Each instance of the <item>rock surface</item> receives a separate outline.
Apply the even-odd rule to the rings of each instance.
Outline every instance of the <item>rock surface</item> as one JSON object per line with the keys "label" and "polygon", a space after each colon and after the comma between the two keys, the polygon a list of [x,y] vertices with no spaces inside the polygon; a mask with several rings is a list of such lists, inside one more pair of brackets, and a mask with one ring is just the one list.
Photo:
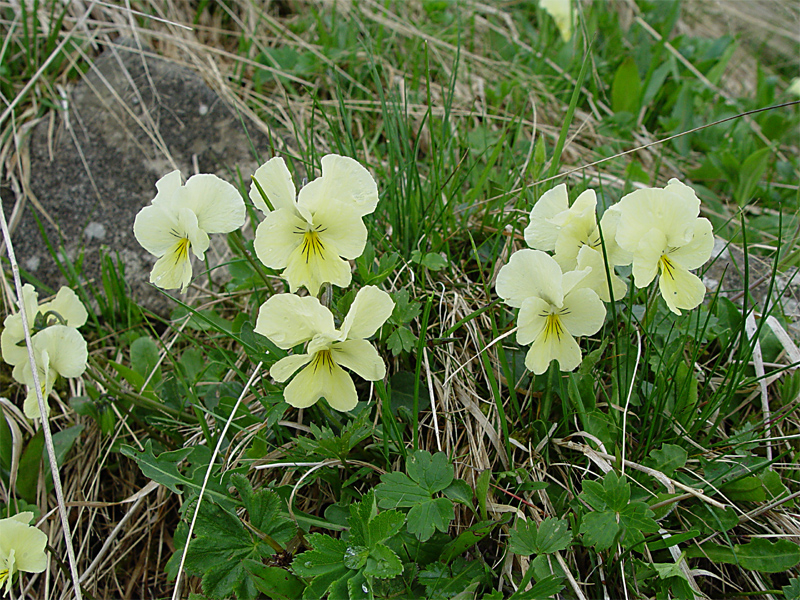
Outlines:
{"label": "rock surface", "polygon": [[[155,181],[177,167],[185,178],[196,172],[214,173],[237,186],[237,167],[245,178],[260,164],[251,152],[254,147],[266,159],[268,138],[252,126],[246,131],[234,111],[193,72],[161,58],[143,57],[136,47],[125,43],[104,52],[67,99],[68,110],[35,126],[30,142],[30,190],[46,214],[38,214],[53,247],[61,245],[72,262],[82,258],[81,276],[99,284],[101,247],[118,254],[134,297],[147,307],[162,313],[174,305],[148,283],[150,270],[156,259],[141,248],[131,232],[136,213],[156,196]],[[54,288],[65,283],[41,236],[33,214],[34,204],[28,200],[12,235],[19,265],[38,280]],[[207,254],[214,266],[215,249],[226,248],[224,236],[212,236],[212,247]],[[13,193],[3,189],[3,205],[9,220],[14,206]],[[195,280],[203,266],[194,262]]]}

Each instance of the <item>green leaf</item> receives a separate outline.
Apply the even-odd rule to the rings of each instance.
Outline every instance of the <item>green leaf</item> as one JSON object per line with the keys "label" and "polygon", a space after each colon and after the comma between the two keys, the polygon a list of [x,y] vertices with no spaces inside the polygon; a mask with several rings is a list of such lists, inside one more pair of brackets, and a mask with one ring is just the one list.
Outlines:
{"label": "green leaf", "polygon": [[491,474],[491,469],[486,469],[480,473],[476,481],[475,495],[478,501],[481,518],[484,521],[488,520],[487,505],[487,500]]}
{"label": "green leaf", "polygon": [[754,476],[750,476],[741,478],[719,487],[721,493],[732,502],[741,502],[745,501],[758,502],[762,502],[766,500],[766,492],[759,478]]}
{"label": "green leaf", "polygon": [[449,486],[443,490],[443,493],[447,498],[471,508],[474,513],[474,508],[472,504],[473,492],[468,483],[461,479],[454,479]]}
{"label": "green leaf", "polygon": [[767,168],[770,156],[773,152],[773,148],[767,147],[758,150],[754,152],[745,159],[741,165],[739,172],[739,183],[734,193],[734,198],[741,207],[748,202],[749,202]]}
{"label": "green leaf", "polygon": [[312,423],[311,430],[314,439],[300,436],[296,440],[298,447],[306,457],[306,461],[310,455],[322,458],[333,458],[345,461],[356,446],[370,435],[373,428],[369,420],[369,412],[364,410],[358,418],[347,423],[338,436],[329,428],[324,426],[320,427]]}
{"label": "green leaf", "polygon": [[147,439],[144,450],[140,453],[130,446],[123,445],[120,450],[122,454],[136,461],[145,476],[170,489],[173,493],[182,494],[182,490],[177,487],[186,483],[187,479],[178,471],[177,464],[181,462],[192,452],[192,448],[182,448],[174,451],[161,453],[157,458],[154,454],[152,448],[152,440]]}
{"label": "green leaf", "polygon": [[[67,454],[74,444],[85,427],[82,425],[76,425],[53,434],[52,438],[56,457],[57,466],[60,468],[63,464]],[[52,485],[52,475],[49,458],[47,451],[43,448],[43,456],[45,467],[45,480],[47,488],[50,489]]]}
{"label": "green leaf", "polygon": [[403,564],[397,555],[389,548],[383,544],[377,544],[369,553],[363,573],[368,577],[372,577],[382,579],[389,579],[400,575],[403,571]]}
{"label": "green leaf", "polygon": [[442,600],[451,598],[464,590],[474,581],[483,582],[487,579],[485,569],[481,561],[474,561],[468,562],[459,558],[449,565],[445,565],[439,562],[434,562],[419,573],[418,580],[426,589],[428,600]]}
{"label": "green leaf", "polygon": [[268,566],[250,559],[246,559],[243,565],[250,576],[255,587],[263,594],[273,600],[295,600],[300,598],[306,586],[303,582],[290,572],[283,568]]}
{"label": "green leaf", "polygon": [[[245,568],[248,559],[259,563],[272,554],[273,550],[259,539],[253,537],[236,515],[215,504],[206,501],[201,504],[195,527],[195,537],[189,546],[186,556],[185,568],[187,573],[202,576],[202,587],[205,594],[214,598],[228,598],[234,595],[241,600],[253,600],[258,594],[258,590]],[[176,545],[176,556],[181,553],[183,544]]]}
{"label": "green leaf", "polygon": [[519,590],[510,597],[509,600],[550,600],[564,589],[563,580],[562,578],[551,575],[540,580],[528,591]]}
{"label": "green leaf", "polygon": [[[157,345],[154,340],[145,336],[137,339],[132,343],[130,349],[131,363],[132,369],[146,380],[154,370],[158,364],[159,358],[159,350]],[[161,379],[160,366],[151,379],[151,385],[159,382]]]}
{"label": "green leaf", "polygon": [[613,512],[591,512],[584,516],[581,523],[580,531],[583,535],[583,541],[585,546],[594,546],[598,551],[610,548],[613,544],[619,531],[619,525]]}
{"label": "green leaf", "polygon": [[42,455],[44,444],[44,437],[43,430],[40,428],[28,443],[20,458],[16,488],[18,494],[29,503],[36,503],[36,494],[39,474],[42,463]]}
{"label": "green leaf", "polygon": [[461,532],[456,539],[449,542],[442,548],[441,552],[440,561],[444,563],[448,563],[468,550],[492,532],[503,521],[490,521],[480,522]]}
{"label": "green leaf", "polygon": [[639,106],[639,101],[641,93],[641,82],[635,60],[630,56],[617,68],[612,85],[612,110],[616,113],[622,112],[637,113]]}
{"label": "green leaf", "polygon": [[[198,494],[201,489],[206,467],[195,469],[191,477],[183,476],[176,466],[190,455],[198,456],[211,451],[204,446],[198,446],[162,453],[156,458],[152,448],[152,440],[148,439],[145,443],[145,449],[140,453],[130,446],[124,445],[119,449],[122,454],[135,461],[145,476],[168,488],[176,494],[183,494],[185,487]],[[218,476],[210,479],[205,491],[205,497],[217,503],[230,508],[236,505],[224,491],[224,481],[220,482]],[[232,474],[229,470],[228,477]]]}
{"label": "green leaf", "polygon": [[[391,385],[390,404],[393,416],[406,418],[407,422],[412,420],[415,383],[415,374],[408,371],[399,371],[391,376],[390,381]],[[419,385],[418,390],[418,411],[428,410],[430,404],[429,393],[426,385]]]}
{"label": "green leaf", "polygon": [[408,516],[407,525],[408,531],[415,535],[420,541],[424,541],[430,538],[433,534],[435,529],[443,532],[447,531],[449,524],[455,517],[453,502],[445,498],[430,499],[414,507],[409,511]]}
{"label": "green leaf", "polygon": [[282,510],[282,502],[278,494],[271,490],[261,490],[254,492],[249,480],[243,475],[237,473],[231,476],[231,482],[239,492],[247,512],[250,524],[261,533],[267,535],[275,541],[284,546],[292,539],[296,532],[296,526],[290,517]]}
{"label": "green leaf", "polygon": [[411,261],[421,265],[433,271],[438,271],[444,268],[448,265],[448,262],[441,254],[433,252],[427,253],[423,255],[419,250],[413,250],[411,257]]}
{"label": "green leaf", "polygon": [[391,294],[395,304],[391,318],[392,322],[398,325],[406,324],[418,317],[421,311],[421,303],[409,298],[409,291],[405,288]]}
{"label": "green leaf", "polygon": [[510,551],[516,554],[527,556],[533,555],[548,554],[567,549],[573,538],[567,521],[563,519],[545,518],[537,528],[536,524],[530,521],[518,521],[516,527],[510,532],[509,547]]}
{"label": "green leaf", "polygon": [[800,600],[800,578],[794,578],[789,581],[789,585],[783,586],[782,590],[784,594],[785,600]]}
{"label": "green leaf", "polygon": [[448,487],[454,478],[453,467],[450,465],[446,454],[439,452],[433,455],[424,450],[419,450],[409,456],[407,461],[406,470],[409,476],[428,492],[432,494],[443,490]]}
{"label": "green leaf", "polygon": [[313,549],[296,555],[292,563],[292,570],[298,575],[306,578],[332,574],[346,575],[349,570],[343,563],[347,546],[345,541],[336,539],[324,534],[314,533],[306,536],[306,540]]}
{"label": "green leaf", "polygon": [[676,470],[685,466],[688,454],[684,449],[679,446],[670,444],[662,444],[661,448],[656,450],[651,451],[650,456],[652,460],[651,466],[655,469],[662,472],[668,476],[672,476]]}
{"label": "green leaf", "polygon": [[774,543],[764,538],[754,538],[751,542],[742,545],[737,544],[731,547],[708,543],[690,547],[685,551],[688,557],[705,557],[710,559],[714,562],[721,562],[729,564],[737,564],[745,569],[768,573],[783,573],[800,563],[800,547],[795,543],[781,538]]}
{"label": "green leaf", "polygon": [[396,330],[391,334],[387,340],[387,346],[391,351],[394,357],[404,351],[409,352],[415,348],[417,340],[417,338],[406,326],[398,326]]}
{"label": "green leaf", "polygon": [[444,453],[439,452],[432,456],[429,452],[420,450],[408,457],[406,467],[408,476],[398,472],[388,473],[381,476],[382,483],[375,487],[375,493],[379,500],[378,504],[382,508],[410,507],[407,524],[408,531],[414,533],[421,542],[429,539],[436,529],[443,532],[447,530],[449,523],[454,517],[454,508],[452,502],[445,498],[432,499],[432,495],[447,488],[454,479],[453,469]]}

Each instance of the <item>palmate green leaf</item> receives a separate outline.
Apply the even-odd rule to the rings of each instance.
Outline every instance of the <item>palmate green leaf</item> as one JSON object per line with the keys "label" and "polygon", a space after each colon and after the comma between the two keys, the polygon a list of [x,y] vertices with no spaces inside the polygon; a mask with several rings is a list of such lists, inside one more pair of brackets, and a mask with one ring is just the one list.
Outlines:
{"label": "palmate green leaf", "polygon": [[[260,540],[255,538],[247,531],[238,517],[219,506],[212,503],[202,503],[195,526],[196,537],[191,541],[186,556],[185,569],[188,574],[202,576],[202,586],[205,594],[213,598],[229,598],[235,595],[240,600],[250,600],[258,596],[258,591],[245,569],[245,561],[249,559],[259,562],[273,553],[273,549]],[[176,557],[182,550],[182,546],[176,548]]]}
{"label": "palmate green leaf", "polygon": [[572,541],[572,534],[565,519],[545,518],[537,528],[536,524],[530,521],[518,521],[517,525],[510,533],[509,548],[512,553],[526,556],[552,553],[566,549]]}
{"label": "palmate green leaf", "polygon": [[315,456],[345,460],[356,446],[370,435],[373,426],[368,422],[369,411],[364,411],[358,418],[347,423],[338,436],[328,427],[319,427],[312,423],[310,427],[314,438],[300,437],[296,440],[298,448],[306,457]]}
{"label": "palmate green leaf", "polygon": [[433,498],[433,494],[445,490],[454,480],[453,469],[444,453],[439,452],[433,455],[426,451],[417,451],[408,457],[406,468],[408,475],[396,472],[381,475],[382,483],[374,488],[380,508],[412,508],[408,515],[407,527],[421,542],[429,539],[435,530],[446,531],[450,522],[454,517],[454,507],[452,502],[445,498]]}
{"label": "palmate green leaf", "polygon": [[424,489],[431,494],[441,491],[448,487],[454,479],[453,467],[449,463],[447,456],[441,451],[432,456],[428,451],[421,450],[414,453],[408,457],[406,468],[408,475]]}
{"label": "palmate green leaf", "polygon": [[404,351],[409,352],[415,348],[417,341],[417,337],[406,327],[400,324],[389,337],[387,340],[387,346],[391,351],[393,356],[397,356]]}
{"label": "palmate green leaf", "polygon": [[284,547],[296,532],[296,526],[287,513],[283,511],[281,498],[274,492],[270,490],[261,490],[254,492],[252,486],[247,478],[240,474],[233,474],[230,481],[238,490],[247,511],[249,523],[260,532],[269,536]]}
{"label": "palmate green leaf", "polygon": [[658,524],[653,518],[654,514],[645,503],[636,501],[630,503],[619,513],[620,523],[624,528],[623,538],[625,547],[629,547],[642,541],[645,533],[655,533],[659,528]]}
{"label": "palmate green leaf", "polygon": [[408,531],[415,535],[420,541],[424,541],[430,538],[437,529],[442,532],[446,532],[450,523],[455,517],[453,504],[449,499],[443,498],[429,499],[412,508],[408,514],[407,525]]}
{"label": "palmate green leaf", "polygon": [[708,543],[688,548],[685,553],[690,557],[706,557],[715,562],[721,562],[729,564],[737,564],[745,569],[766,573],[783,573],[800,563],[800,546],[788,540],[780,539],[773,543],[763,538],[755,538],[747,544],[737,544],[732,547]]}
{"label": "palmate green leaf", "polygon": [[584,546],[592,546],[599,551],[608,549],[612,546],[619,531],[619,524],[617,523],[615,514],[607,511],[601,512],[591,512],[584,516],[581,523],[580,531],[583,535]]}

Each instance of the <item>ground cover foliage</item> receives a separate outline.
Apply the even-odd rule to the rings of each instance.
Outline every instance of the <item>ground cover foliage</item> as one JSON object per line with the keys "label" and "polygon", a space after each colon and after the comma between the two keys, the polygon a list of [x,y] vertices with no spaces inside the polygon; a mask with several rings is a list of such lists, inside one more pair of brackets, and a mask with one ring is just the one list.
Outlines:
{"label": "ground cover foliage", "polygon": [[[25,181],[24,125],[58,106],[58,87],[76,83],[99,51],[122,37],[136,37],[160,55],[195,69],[238,110],[246,127],[270,133],[270,148],[252,148],[260,163],[280,153],[297,179],[317,177],[323,154],[353,156],[373,172],[380,196],[364,253],[353,261],[353,290],[334,289],[328,303],[343,318],[357,289],[374,285],[391,294],[395,311],[372,340],[388,365],[385,380],[356,383],[360,402],[350,414],[333,411],[323,402],[297,411],[266,372],[286,352],[254,331],[259,307],[285,283],[255,259],[252,231],[261,217],[250,206],[251,229],[229,235],[225,257],[210,277],[196,261],[193,282],[168,316],[147,313],[131,295],[111,247],[100,280],[79,286],[80,264],[61,263],[68,281],[91,311],[83,332],[90,356],[84,376],[55,385],[50,417],[83,597],[334,598],[589,598],[800,597],[797,447],[800,382],[787,305],[756,295],[751,264],[768,262],[767,283],[798,263],[798,107],[787,106],[743,114],[794,100],[785,91],[797,69],[796,52],[781,53],[781,38],[796,50],[797,36],[777,24],[768,42],[713,29],[704,5],[689,3],[582,3],[569,43],[537,3],[413,2],[131,2],[132,14],[116,6],[40,3],[2,5],[3,174],[11,183]],[[580,341],[584,360],[573,373],[531,374],[513,334],[516,316],[494,293],[498,271],[524,243],[529,211],[546,190],[566,181],[571,200],[592,187],[603,210],[640,185],[662,186],[673,177],[692,184],[717,235],[744,248],[740,288],[727,295],[710,288],[703,305],[676,318],[650,286],[611,305],[601,331]],[[13,597],[71,597],[74,591],[41,429],[20,413],[25,392],[3,365],[0,457],[2,517],[30,511],[48,537],[50,563],[43,574],[21,574],[14,582]],[[251,172],[229,172],[226,177],[247,200]],[[771,17],[775,23],[797,23],[796,10],[778,5]],[[5,277],[6,312],[15,312],[13,281]]]}

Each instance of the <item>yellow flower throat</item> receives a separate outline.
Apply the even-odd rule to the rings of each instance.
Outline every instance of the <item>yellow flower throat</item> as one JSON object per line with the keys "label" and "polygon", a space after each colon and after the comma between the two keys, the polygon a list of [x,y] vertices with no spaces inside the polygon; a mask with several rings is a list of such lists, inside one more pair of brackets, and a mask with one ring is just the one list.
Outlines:
{"label": "yellow flower throat", "polygon": [[334,364],[330,350],[322,350],[317,352],[312,360],[311,365],[315,374],[320,369],[327,368],[328,372],[332,372]]}
{"label": "yellow flower throat", "polygon": [[670,278],[674,280],[675,278],[673,273],[675,269],[675,266],[665,253],[660,258],[658,262],[660,268],[660,272]]}
{"label": "yellow flower throat", "polygon": [[307,265],[313,256],[322,259],[323,257],[324,246],[319,236],[320,233],[324,232],[327,228],[323,228],[319,225],[311,230],[302,230],[296,229],[295,233],[303,235],[303,239],[301,243],[301,253],[304,257]]}
{"label": "yellow flower throat", "polygon": [[561,324],[559,313],[551,313],[546,315],[546,322],[544,330],[544,340],[547,341],[553,336],[560,341],[565,329],[562,323]]}

